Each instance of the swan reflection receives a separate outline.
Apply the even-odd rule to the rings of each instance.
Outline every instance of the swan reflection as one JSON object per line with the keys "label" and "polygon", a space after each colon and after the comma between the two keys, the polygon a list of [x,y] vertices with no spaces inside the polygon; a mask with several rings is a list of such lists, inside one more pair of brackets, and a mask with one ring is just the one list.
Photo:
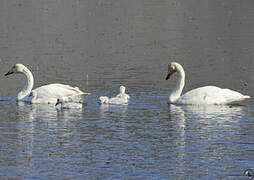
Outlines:
{"label": "swan reflection", "polygon": [[[35,158],[39,155],[47,157],[51,148],[55,152],[65,146],[69,146],[73,141],[73,130],[76,126],[77,118],[78,114],[74,117],[70,112],[67,113],[62,111],[58,112],[54,106],[45,105],[41,104],[30,104],[21,102],[17,102],[17,120],[19,128],[17,135],[19,141],[22,147],[22,153],[18,156],[21,158],[28,159]],[[34,166],[35,161],[29,161],[30,167]],[[51,158],[55,157],[52,153]]]}
{"label": "swan reflection", "polygon": [[241,105],[236,106],[218,105],[210,105],[200,106],[190,105],[178,106],[171,104],[169,106],[170,112],[176,112],[185,114],[182,116],[186,117],[190,117],[190,116],[198,118],[212,119],[217,118],[215,119],[226,120],[231,119],[232,117],[241,115],[242,114],[244,109],[245,109],[245,106],[239,106]]}
{"label": "swan reflection", "polygon": [[117,105],[105,104],[101,104],[100,107],[100,116],[103,118],[107,118],[109,116],[118,116],[120,113],[121,117],[123,116],[126,116],[126,112],[128,108],[128,106],[126,105]]}
{"label": "swan reflection", "polygon": [[[208,171],[211,166],[208,165],[211,159],[232,159],[232,151],[227,150],[233,145],[231,144],[239,141],[239,135],[236,139],[236,136],[242,133],[240,122],[246,112],[246,106],[216,106],[212,105],[206,106],[177,106],[171,104],[169,107],[169,121],[171,121],[173,125],[172,139],[175,145],[176,145],[172,151],[177,160],[171,163],[177,163],[177,173],[184,176],[188,170],[190,165],[198,169],[202,172]],[[194,161],[200,161],[199,165],[195,164]]]}

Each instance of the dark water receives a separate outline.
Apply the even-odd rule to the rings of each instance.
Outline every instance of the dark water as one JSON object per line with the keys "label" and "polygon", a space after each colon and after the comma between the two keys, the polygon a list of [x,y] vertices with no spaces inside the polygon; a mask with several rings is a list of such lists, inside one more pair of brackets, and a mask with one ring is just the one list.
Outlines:
{"label": "dark water", "polygon": [[[0,74],[4,75],[14,63],[23,63],[32,71],[35,79],[35,87],[56,82],[77,86],[93,94],[85,99],[86,103],[82,110],[73,110],[57,111],[54,106],[33,105],[6,101],[0,102],[0,179],[170,179],[248,179],[243,173],[248,168],[254,169],[254,101],[250,100],[242,106],[207,106],[168,106],[167,101],[169,92],[176,83],[176,76],[170,81],[165,81],[168,63],[176,60],[184,66],[186,73],[186,83],[185,92],[193,88],[208,85],[230,88],[254,97],[254,63],[253,59],[254,35],[254,2],[250,0],[246,1],[194,0],[148,0],[144,1],[84,0],[46,0],[42,1],[22,0],[1,0],[0,5]],[[23,76],[14,75],[0,78],[0,97],[15,97],[26,81]],[[126,86],[131,99],[129,106],[101,106],[96,102],[100,95],[114,96],[121,84]]]}

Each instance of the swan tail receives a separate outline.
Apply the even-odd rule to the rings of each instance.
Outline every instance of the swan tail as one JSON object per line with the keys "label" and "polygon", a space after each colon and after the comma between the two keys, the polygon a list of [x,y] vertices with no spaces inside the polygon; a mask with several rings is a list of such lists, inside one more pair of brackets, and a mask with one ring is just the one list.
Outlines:
{"label": "swan tail", "polygon": [[252,97],[245,95],[241,96],[243,97],[233,100],[227,104],[236,104],[240,102],[247,100],[245,99],[249,99]]}
{"label": "swan tail", "polygon": [[246,95],[242,98],[247,99],[251,98],[251,96]]}
{"label": "swan tail", "polygon": [[78,93],[83,93],[83,91],[81,91],[78,87],[74,87],[75,91],[80,92]]}
{"label": "swan tail", "polygon": [[243,97],[239,99],[239,101],[243,101],[247,99],[250,99],[252,97],[245,95]]}
{"label": "swan tail", "polygon": [[83,97],[90,95],[91,93],[82,92],[80,95]]}
{"label": "swan tail", "polygon": [[90,95],[91,93],[84,92],[79,89],[78,87],[74,87],[75,90],[79,93],[80,93],[80,96],[84,97]]}

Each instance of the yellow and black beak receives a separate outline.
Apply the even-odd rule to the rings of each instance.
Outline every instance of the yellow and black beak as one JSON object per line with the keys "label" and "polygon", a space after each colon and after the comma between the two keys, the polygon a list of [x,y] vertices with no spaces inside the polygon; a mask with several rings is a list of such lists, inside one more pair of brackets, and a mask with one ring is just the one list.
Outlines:
{"label": "yellow and black beak", "polygon": [[14,71],[12,67],[5,75],[6,76],[14,73]]}
{"label": "yellow and black beak", "polygon": [[173,73],[174,74],[176,71],[177,70],[170,69],[168,72],[168,74],[166,78],[167,81]]}

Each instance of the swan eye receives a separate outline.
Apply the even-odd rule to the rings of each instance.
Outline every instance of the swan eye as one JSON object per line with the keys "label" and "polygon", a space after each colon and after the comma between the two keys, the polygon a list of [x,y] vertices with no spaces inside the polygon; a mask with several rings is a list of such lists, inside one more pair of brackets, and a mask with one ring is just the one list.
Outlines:
{"label": "swan eye", "polygon": [[17,70],[17,66],[14,65],[12,68],[13,71],[16,71]]}
{"label": "swan eye", "polygon": [[176,66],[170,66],[169,68],[169,72],[176,72],[175,67]]}

